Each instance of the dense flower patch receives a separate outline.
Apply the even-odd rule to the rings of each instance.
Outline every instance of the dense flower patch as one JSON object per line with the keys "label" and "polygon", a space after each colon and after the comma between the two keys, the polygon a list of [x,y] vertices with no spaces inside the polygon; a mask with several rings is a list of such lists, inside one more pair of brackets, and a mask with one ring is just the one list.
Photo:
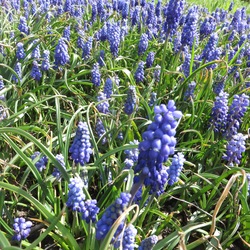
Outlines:
{"label": "dense flower patch", "polygon": [[180,0],[161,1],[131,0],[14,0],[8,1],[0,0],[0,214],[0,250],[13,246],[30,249],[137,249],[142,250],[181,249],[245,249],[250,245],[249,194],[250,186],[249,151],[250,39],[250,17],[246,8],[237,6],[232,3],[224,3],[224,8],[209,9]]}

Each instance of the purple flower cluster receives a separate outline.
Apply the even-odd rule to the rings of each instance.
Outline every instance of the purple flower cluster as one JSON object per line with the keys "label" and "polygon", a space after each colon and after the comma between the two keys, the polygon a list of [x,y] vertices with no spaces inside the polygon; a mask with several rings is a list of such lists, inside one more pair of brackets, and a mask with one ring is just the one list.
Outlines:
{"label": "purple flower cluster", "polygon": [[149,52],[146,59],[146,68],[151,68],[153,65],[155,54],[154,52]]}
{"label": "purple flower cluster", "polygon": [[104,50],[100,50],[99,58],[98,59],[98,63],[100,67],[103,67],[105,64],[105,51]]}
{"label": "purple flower cluster", "polygon": [[227,124],[228,106],[228,98],[229,94],[223,91],[221,91],[217,97],[216,95],[216,97],[213,108],[212,107],[211,118],[210,123],[213,128],[214,131],[224,133],[226,129]]}
{"label": "purple flower cluster", "polygon": [[[101,119],[99,118],[98,118],[95,126],[95,130],[97,134],[98,138],[101,138],[106,132],[104,125]],[[102,138],[102,143],[103,145],[106,144],[107,140],[107,138],[105,137]]]}
{"label": "purple flower cluster", "polygon": [[244,116],[250,103],[249,100],[249,96],[243,93],[244,94],[238,95],[234,95],[234,98],[232,103],[229,108],[227,120],[226,136],[227,138],[231,138],[232,135],[236,135],[238,132],[238,130],[242,122],[242,119]]}
{"label": "purple flower cluster", "polygon": [[202,24],[201,23],[200,30],[200,34],[201,38],[203,38],[207,37],[215,31],[216,27],[216,22],[214,18],[212,17],[206,17]]}
{"label": "purple flower cluster", "polygon": [[183,13],[185,2],[184,0],[180,0],[178,1],[174,0],[170,0],[167,6],[165,14],[166,18],[165,24],[164,26],[164,30],[167,36],[168,36],[169,33],[171,36],[175,35],[180,21]]}
{"label": "purple flower cluster", "polygon": [[144,67],[145,63],[142,61],[140,61],[137,68],[135,73],[134,76],[136,83],[138,83],[143,82],[145,78],[144,73]]}
{"label": "purple flower cluster", "polygon": [[[39,59],[41,55],[40,54],[40,48],[39,44],[37,45],[36,45],[32,52],[31,57],[34,59]],[[34,44],[38,43],[36,42],[38,41],[34,41]]]}
{"label": "purple flower cluster", "polygon": [[197,6],[192,6],[189,10],[188,14],[187,14],[181,37],[181,42],[182,46],[186,46],[186,45],[192,48],[194,42],[195,44],[198,40],[197,24],[199,19],[198,8]]}
{"label": "purple flower cluster", "polygon": [[151,188],[150,193],[157,192],[159,195],[164,189],[164,185],[166,184],[168,177],[167,169],[162,165],[166,161],[170,155],[174,154],[174,151],[176,143],[176,138],[174,137],[176,133],[176,128],[178,124],[178,120],[182,117],[182,112],[177,110],[174,101],[170,100],[167,105],[163,104],[159,106],[155,106],[154,110],[155,114],[154,121],[149,125],[147,129],[142,135],[143,141],[139,145],[139,152],[138,163],[135,169],[135,173],[139,174],[134,181],[135,183],[139,181],[144,181],[145,186],[150,186]]}
{"label": "purple flower cluster", "polygon": [[135,248],[135,237],[137,233],[137,229],[131,224],[129,226],[125,228],[124,232],[123,232],[119,235],[117,240],[116,240],[114,244],[114,248],[117,248],[127,250],[134,250]]}
{"label": "purple flower cluster", "polygon": [[85,195],[83,191],[84,183],[80,177],[75,177],[70,179],[69,188],[68,199],[66,203],[67,207],[71,208],[74,211],[81,212],[84,208],[85,204],[84,203],[85,199]]}
{"label": "purple flower cluster", "polygon": [[105,114],[109,113],[109,103],[106,97],[106,94],[103,94],[105,93],[100,91],[98,94],[97,98],[98,104],[96,106],[97,110],[101,113]]}
{"label": "purple flower cluster", "polygon": [[82,219],[86,221],[88,223],[90,223],[90,221],[95,222],[96,220],[96,215],[98,214],[99,210],[99,209],[96,204],[97,204],[97,200],[85,200],[85,195],[83,191],[84,183],[80,177],[75,177],[70,179],[69,188],[68,199],[66,203],[66,205],[74,211],[80,212],[82,216]]}
{"label": "purple flower cluster", "polygon": [[7,118],[6,108],[2,105],[0,105],[0,121],[1,121]]}
{"label": "purple flower cluster", "polygon": [[107,36],[110,46],[110,50],[113,56],[116,57],[118,56],[119,47],[120,43],[120,36],[121,30],[118,24],[114,23],[109,23],[108,26],[108,32],[107,30],[108,38]]}
{"label": "purple flower cluster", "polygon": [[143,33],[141,36],[138,47],[138,55],[143,55],[147,49],[148,47],[148,38],[147,34]]}
{"label": "purple flower cluster", "polygon": [[158,242],[158,237],[155,235],[153,235],[143,240],[140,245],[138,249],[139,250],[152,250],[153,246]]}
{"label": "purple flower cluster", "polygon": [[[108,207],[103,214],[100,220],[97,222],[96,227],[96,240],[100,240],[104,239],[107,234],[114,223],[125,210],[128,206],[130,201],[131,195],[131,194],[124,192],[120,193],[120,197],[115,200],[115,202]],[[119,226],[117,230],[114,235],[113,240],[120,234],[124,226],[124,220]]]}
{"label": "purple flower cluster", "polygon": [[[219,38],[217,33],[212,33],[210,36],[209,40],[204,49],[202,53],[201,59],[205,59],[207,63],[215,60],[219,60],[222,53],[221,48],[218,48],[217,45]],[[212,68],[212,69],[216,68],[217,65],[215,64],[213,64],[208,67],[208,68]]]}
{"label": "purple flower cluster", "polygon": [[66,26],[63,32],[63,33],[62,37],[68,41],[70,41],[70,25],[68,26]]}
{"label": "purple flower cluster", "polygon": [[84,164],[89,162],[90,158],[90,156],[92,153],[91,145],[90,140],[89,130],[86,122],[79,121],[78,126],[72,145],[69,149],[70,154],[71,152],[71,157],[77,165],[78,163],[83,166],[84,166]]}
{"label": "purple flower cluster", "polygon": [[[63,168],[65,169],[65,163],[64,158],[62,154],[57,154],[55,158],[56,158],[56,159]],[[53,172],[52,175],[58,180],[62,179],[61,178],[61,174],[58,168],[55,167]]]}
{"label": "purple flower cluster", "polygon": [[48,71],[50,67],[50,62],[49,58],[50,52],[49,50],[44,50],[42,57],[42,59],[41,70],[46,71]]}
{"label": "purple flower cluster", "polygon": [[62,66],[68,63],[70,59],[68,52],[68,47],[67,43],[66,43],[64,38],[60,38],[56,47],[55,52],[54,59],[55,57],[55,64],[57,67]]}
{"label": "purple flower cluster", "polygon": [[99,87],[101,83],[101,74],[99,68],[99,64],[97,63],[96,62],[93,66],[92,71],[91,69],[91,74],[92,82],[95,87]]}
{"label": "purple flower cluster", "polygon": [[17,42],[17,47],[16,56],[18,60],[24,59],[26,55],[23,47],[23,43],[19,42],[18,44]]}
{"label": "purple flower cluster", "polygon": [[92,37],[89,37],[87,41],[83,44],[82,51],[82,59],[85,60],[89,59],[91,54],[92,45],[93,39]]}
{"label": "purple flower cluster", "polygon": [[227,161],[229,166],[233,166],[235,164],[240,164],[240,161],[242,157],[242,153],[245,152],[246,148],[245,145],[245,141],[247,137],[248,136],[244,136],[242,133],[238,133],[238,134],[233,135],[231,139],[228,141],[226,149],[226,153],[222,158]]}
{"label": "purple flower cluster", "polygon": [[13,240],[18,241],[20,241],[26,239],[29,235],[31,230],[32,224],[32,222],[30,221],[26,221],[25,218],[21,217],[14,219],[14,222],[13,226],[14,232]]}
{"label": "purple flower cluster", "polygon": [[131,115],[134,112],[136,104],[136,91],[135,86],[129,86],[129,88],[127,94],[127,98],[124,105],[124,111],[127,115]]}
{"label": "purple flower cluster", "polygon": [[187,100],[189,100],[194,97],[194,91],[196,86],[196,82],[194,81],[193,81],[189,84],[188,85],[187,89],[184,94],[184,98],[185,102]]}
{"label": "purple flower cluster", "polygon": [[160,82],[161,68],[161,66],[160,65],[156,65],[154,72],[154,78],[156,82]]}
{"label": "purple flower cluster", "polygon": [[182,171],[185,160],[184,155],[182,153],[178,153],[173,156],[172,163],[167,171],[168,173],[169,181],[168,179],[168,183],[171,187],[175,182],[177,182],[179,175],[180,177],[180,172]]}
{"label": "purple flower cluster", "polygon": [[[15,65],[14,69],[17,75],[17,76],[13,74],[12,76],[12,80],[16,83],[18,83],[20,78],[21,81],[22,79],[22,74],[21,63],[19,62],[18,61]],[[19,79],[17,77],[18,75]]]}
{"label": "purple flower cluster", "polygon": [[151,107],[153,107],[155,104],[157,100],[157,94],[158,93],[152,92],[150,96],[149,105]]}
{"label": "purple flower cluster", "polygon": [[[138,158],[139,152],[138,148],[134,148],[130,149],[126,149],[124,152],[126,156],[126,159],[124,161],[125,165],[124,167],[125,169],[129,169],[137,162]],[[130,142],[130,145],[137,145],[139,144],[138,140],[135,140]]]}
{"label": "purple flower cluster", "polygon": [[32,79],[33,78],[37,81],[39,81],[41,79],[42,75],[42,74],[40,70],[39,66],[36,60],[35,61],[34,59],[33,64],[30,75],[31,75]]}
{"label": "purple flower cluster", "polygon": [[31,154],[31,158],[33,161],[37,161],[35,163],[35,165],[39,172],[42,172],[43,169],[45,169],[48,162],[48,158],[46,156],[42,156],[39,160],[35,160],[41,156],[41,153],[37,151],[32,155]]}
{"label": "purple flower cluster", "polygon": [[[3,78],[1,74],[0,77],[0,91],[4,89],[5,86],[4,85]],[[4,101],[5,100],[5,96],[4,95],[0,95],[0,101]]]}
{"label": "purple flower cluster", "polygon": [[29,34],[29,29],[28,27],[26,18],[23,16],[20,17],[20,22],[18,26],[19,31],[27,35]]}
{"label": "purple flower cluster", "polygon": [[104,85],[104,89],[103,91],[107,98],[110,98],[113,93],[113,81],[109,78],[107,78]]}

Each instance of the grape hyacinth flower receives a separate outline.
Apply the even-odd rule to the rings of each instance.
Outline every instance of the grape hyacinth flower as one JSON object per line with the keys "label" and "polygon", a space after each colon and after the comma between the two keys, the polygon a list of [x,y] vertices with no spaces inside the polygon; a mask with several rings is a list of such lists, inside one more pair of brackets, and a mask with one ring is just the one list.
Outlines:
{"label": "grape hyacinth flower", "polygon": [[246,174],[248,186],[248,194],[247,194],[249,197],[250,189],[250,173],[248,173]]}
{"label": "grape hyacinth flower", "polygon": [[155,54],[154,52],[149,52],[149,53],[146,59],[146,68],[151,68],[153,65]]}
{"label": "grape hyacinth flower", "polygon": [[226,136],[229,140],[231,137],[231,136],[237,134],[241,123],[242,123],[242,119],[244,116],[250,103],[249,100],[249,96],[243,93],[244,94],[238,95],[234,95],[234,98],[232,103],[229,108],[227,120]]}
{"label": "grape hyacinth flower", "polygon": [[90,37],[88,39],[84,44],[82,50],[82,59],[85,60],[89,59],[91,54],[92,45],[93,39],[94,38]]}
{"label": "grape hyacinth flower", "polygon": [[[207,63],[215,60],[219,60],[222,53],[221,48],[218,48],[217,45],[219,38],[217,33],[212,33],[210,36],[209,40],[204,49],[201,56],[201,59],[205,59]],[[211,64],[213,65],[208,66],[208,68],[215,69],[217,65],[215,64]]]}
{"label": "grape hyacinth flower", "polygon": [[99,68],[99,64],[97,63],[96,62],[93,66],[92,71],[91,69],[91,74],[92,82],[95,87],[99,87],[101,83],[101,76]]}
{"label": "grape hyacinth flower", "polygon": [[136,83],[138,83],[143,82],[145,78],[144,73],[144,64],[146,64],[142,61],[140,61],[137,68],[135,73],[134,76]]}
{"label": "grape hyacinth flower", "polygon": [[156,65],[154,72],[154,76],[155,82],[160,82],[161,68],[161,66],[160,65]]}
{"label": "grape hyacinth flower", "polygon": [[143,55],[147,49],[148,47],[148,38],[147,34],[143,33],[141,36],[138,47],[138,55]]}
{"label": "grape hyacinth flower", "polygon": [[90,156],[92,153],[89,130],[86,122],[79,121],[78,126],[75,137],[71,146],[69,149],[70,154],[71,152],[71,157],[77,165],[78,163],[82,166],[84,166],[84,164],[89,162],[90,158]]}
{"label": "grape hyacinth flower", "polygon": [[107,114],[108,112],[109,114],[109,103],[107,99],[105,94],[103,92],[99,92],[97,97],[97,101],[99,102],[96,106],[97,110],[101,113]]}
{"label": "grape hyacinth flower", "polygon": [[97,201],[95,200],[86,200],[84,204],[84,207],[81,212],[82,216],[82,219],[86,221],[88,223],[90,223],[90,221],[94,222],[96,221],[96,217],[99,212],[100,209],[97,206]]}
{"label": "grape hyacinth flower", "polygon": [[[130,159],[131,160],[135,163],[137,162],[139,153],[138,147],[130,149],[128,149],[124,150],[125,156],[126,154],[126,159]],[[138,140],[133,140],[135,141],[130,141],[130,143],[128,144],[133,145],[139,145],[139,144]]]}
{"label": "grape hyacinth flower", "polygon": [[[46,166],[48,162],[48,158],[46,156],[42,156],[40,159],[35,162],[35,165],[39,172],[42,172],[43,169],[46,169]],[[37,151],[32,155],[31,154],[31,158],[34,162],[36,159],[37,158],[41,156],[41,153]]]}
{"label": "grape hyacinth flower", "polygon": [[[101,138],[106,132],[104,125],[101,119],[99,118],[98,118],[96,123],[95,130],[97,134],[98,138]],[[107,139],[108,138],[104,137],[102,139],[102,145],[106,144],[107,143]]]}
{"label": "grape hyacinth flower", "polygon": [[55,60],[55,64],[57,67],[62,66],[68,63],[70,58],[68,52],[68,46],[64,39],[65,38],[60,38],[56,47],[55,52],[55,56],[54,54]]}
{"label": "grape hyacinth flower", "polygon": [[110,98],[113,93],[113,81],[109,78],[107,78],[104,85],[104,89],[103,91],[106,96],[106,98]]}
{"label": "grape hyacinth flower", "polygon": [[[0,77],[0,91],[4,89],[5,86],[4,85],[3,78],[1,74]],[[4,95],[0,95],[0,101],[4,101],[5,100],[5,96]]]}
{"label": "grape hyacinth flower", "polygon": [[[100,220],[97,222],[96,227],[96,240],[100,240],[104,239],[107,234],[114,223],[125,210],[128,206],[130,201],[131,195],[131,194],[124,192],[122,192],[119,197],[115,200],[115,202],[108,207],[103,214]],[[120,234],[124,226],[124,221],[122,221],[114,235],[113,240]]]}
{"label": "grape hyacinth flower", "polygon": [[73,177],[75,178],[70,178],[70,182],[68,186],[69,188],[68,199],[66,203],[67,207],[71,208],[74,211],[81,212],[83,211],[85,207],[85,202],[84,204],[85,199],[85,195],[83,191],[84,183],[80,177]]}
{"label": "grape hyacinth flower", "polygon": [[157,94],[158,93],[152,92],[150,96],[149,105],[151,107],[153,107],[155,104],[157,100]]}
{"label": "grape hyacinth flower", "polygon": [[154,121],[149,125],[147,129],[142,135],[143,141],[139,145],[139,152],[138,162],[135,168],[135,174],[139,174],[135,176],[134,182],[135,188],[137,183],[144,182],[146,187],[151,186],[150,193],[160,194],[164,191],[164,187],[168,179],[168,175],[166,167],[163,166],[163,163],[167,161],[168,157],[174,153],[175,146],[177,142],[175,136],[176,132],[176,128],[179,120],[182,116],[182,112],[177,110],[174,101],[170,100],[167,105],[163,104],[154,107],[155,116],[154,117]]}
{"label": "grape hyacinth flower", "polygon": [[14,219],[14,222],[13,226],[14,232],[13,240],[18,241],[20,241],[26,239],[29,235],[31,230],[32,224],[32,222],[30,221],[26,221],[25,218],[21,217]]}
{"label": "grape hyacinth flower", "polygon": [[192,48],[194,42],[195,44],[198,42],[198,38],[197,25],[199,17],[198,12],[198,7],[194,5],[190,8],[188,13],[186,17],[185,23],[183,28],[181,38],[181,42],[182,46],[189,46],[189,48]]}
{"label": "grape hyacinth flower", "polygon": [[206,17],[202,24],[201,23],[200,30],[200,35],[202,39],[209,36],[211,34],[215,31],[216,27],[216,22],[214,18],[212,17]]}
{"label": "grape hyacinth flower", "polygon": [[246,149],[245,145],[245,141],[247,137],[241,133],[240,133],[233,135],[231,139],[228,141],[226,149],[226,154],[221,158],[227,161],[228,165],[232,167],[235,164],[240,164],[240,161],[242,157],[242,153],[244,153]]}
{"label": "grape hyacinth flower", "polygon": [[181,64],[181,69],[185,76],[186,77],[188,77],[190,74],[190,69],[191,57],[191,53],[190,55],[188,46],[185,46],[184,49],[184,61],[182,65]]}
{"label": "grape hyacinth flower", "polygon": [[41,79],[42,75],[42,74],[38,65],[38,64],[36,60],[35,61],[34,59],[33,64],[30,75],[31,75],[31,77],[35,79],[37,81],[39,81]]}
{"label": "grape hyacinth flower", "polygon": [[127,98],[124,105],[124,111],[127,115],[131,115],[135,109],[136,103],[136,91],[135,86],[129,86],[129,88],[127,94]]}
{"label": "grape hyacinth flower", "polygon": [[29,29],[28,27],[26,18],[23,16],[20,17],[20,22],[18,26],[19,31],[27,35],[29,34]]}
{"label": "grape hyacinth flower", "polygon": [[100,50],[99,58],[98,59],[98,63],[100,67],[103,67],[105,64],[105,51],[104,50]]}
{"label": "grape hyacinth flower", "polygon": [[167,37],[170,33],[171,36],[175,35],[180,21],[181,19],[184,8],[185,2],[184,0],[180,0],[178,1],[174,0],[170,0],[167,6],[165,16],[166,16],[166,20],[164,26],[164,30]]}
{"label": "grape hyacinth flower", "polygon": [[140,15],[141,7],[137,5],[132,11],[133,11],[131,19],[131,22],[132,26],[135,26],[139,24],[140,20]]}
{"label": "grape hyacinth flower", "polygon": [[116,240],[114,244],[114,248],[118,248],[126,250],[131,250],[135,249],[135,237],[137,233],[137,229],[131,224],[125,228],[124,232],[123,232],[119,235],[117,240]]}
{"label": "grape hyacinth flower", "polygon": [[196,82],[194,81],[193,81],[188,85],[187,89],[184,94],[184,100],[186,101],[192,98],[193,100],[194,95],[194,91],[196,86]]}
{"label": "grape hyacinth flower", "polygon": [[113,56],[116,57],[118,56],[119,47],[120,43],[120,33],[121,31],[119,25],[115,23],[109,23],[108,26],[108,30],[107,35],[108,33],[108,39],[110,46],[110,50]]}
{"label": "grape hyacinth flower", "polygon": [[48,71],[50,67],[50,63],[49,59],[50,51],[48,50],[44,50],[42,57],[43,61],[42,59],[41,70],[46,71]]}
{"label": "grape hyacinth flower", "polygon": [[171,187],[175,182],[177,182],[179,175],[180,177],[180,172],[182,171],[185,160],[184,155],[181,153],[177,153],[177,154],[173,156],[172,162],[171,166],[167,170],[169,178],[168,183]]}
{"label": "grape hyacinth flower", "polygon": [[[39,44],[37,45],[36,45],[32,52],[31,58],[32,57],[34,59],[39,59],[41,55],[40,54],[40,48]],[[38,42],[36,41],[34,41],[34,44]]]}
{"label": "grape hyacinth flower", "polygon": [[152,250],[153,246],[158,242],[158,237],[155,235],[153,235],[143,240],[140,245],[138,249],[139,250]]}
{"label": "grape hyacinth flower", "polygon": [[[22,79],[22,74],[21,63],[19,62],[17,62],[14,68],[15,72],[16,72],[17,76],[13,74],[12,76],[12,80],[16,83],[18,83],[20,78],[20,82]],[[17,77],[18,75],[19,79]]]}
{"label": "grape hyacinth flower", "polygon": [[23,43],[19,42],[18,44],[17,42],[17,47],[16,56],[18,60],[24,59],[26,55],[23,47]]}
{"label": "grape hyacinth flower", "polygon": [[219,95],[221,91],[222,92],[224,90],[225,82],[223,79],[222,81],[220,81],[214,84],[213,87],[213,92],[217,95]]}
{"label": "grape hyacinth flower", "polygon": [[211,118],[210,123],[213,128],[214,131],[217,132],[224,133],[226,128],[227,123],[228,109],[228,98],[229,94],[223,91],[221,91],[218,96],[216,96],[213,108],[212,107]]}
{"label": "grape hyacinth flower", "polygon": [[70,41],[70,25],[68,26],[66,26],[63,32],[63,33],[62,37],[68,41]]}
{"label": "grape hyacinth flower", "polygon": [[0,105],[0,122],[7,118],[6,108],[2,105]]}
{"label": "grape hyacinth flower", "polygon": [[[65,167],[65,163],[64,158],[62,154],[57,154],[55,158],[56,158],[56,159],[63,168],[66,169]],[[62,179],[61,178],[61,174],[59,169],[55,167],[53,172],[52,175],[58,180]]]}

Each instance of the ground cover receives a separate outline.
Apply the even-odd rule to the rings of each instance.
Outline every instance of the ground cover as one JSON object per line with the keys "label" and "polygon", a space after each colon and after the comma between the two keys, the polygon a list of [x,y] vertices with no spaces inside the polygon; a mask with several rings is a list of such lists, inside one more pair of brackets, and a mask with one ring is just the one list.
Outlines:
{"label": "ground cover", "polygon": [[141,1],[29,0],[0,1],[0,172],[0,249],[155,249],[250,249],[250,222],[249,201],[250,180],[249,161],[249,97],[250,79],[249,75],[250,57],[249,43],[250,19],[247,8],[227,1],[206,7],[181,0],[162,2]]}

